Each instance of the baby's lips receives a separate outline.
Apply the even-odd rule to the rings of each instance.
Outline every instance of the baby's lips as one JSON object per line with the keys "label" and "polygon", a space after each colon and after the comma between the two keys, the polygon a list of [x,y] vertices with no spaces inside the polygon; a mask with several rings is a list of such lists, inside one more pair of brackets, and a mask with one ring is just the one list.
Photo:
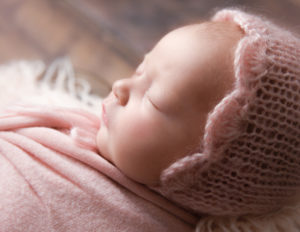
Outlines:
{"label": "baby's lips", "polygon": [[102,106],[102,120],[106,127],[108,126],[108,120],[107,116],[105,103],[103,101]]}

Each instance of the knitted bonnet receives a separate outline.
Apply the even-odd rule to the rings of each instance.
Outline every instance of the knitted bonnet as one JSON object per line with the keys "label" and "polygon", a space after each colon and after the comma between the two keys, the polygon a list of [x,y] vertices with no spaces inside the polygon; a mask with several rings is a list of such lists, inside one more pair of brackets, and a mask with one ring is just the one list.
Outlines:
{"label": "knitted bonnet", "polygon": [[197,214],[222,215],[232,216],[243,215],[257,215],[271,212],[291,203],[300,189],[300,39],[291,33],[276,26],[265,19],[234,9],[226,9],[218,12],[213,16],[212,21],[231,21],[237,24],[244,31],[245,35],[238,43],[234,58],[235,83],[233,91],[224,97],[208,115],[201,151],[189,155],[175,162],[162,173],[160,184],[155,190],[185,208]]}

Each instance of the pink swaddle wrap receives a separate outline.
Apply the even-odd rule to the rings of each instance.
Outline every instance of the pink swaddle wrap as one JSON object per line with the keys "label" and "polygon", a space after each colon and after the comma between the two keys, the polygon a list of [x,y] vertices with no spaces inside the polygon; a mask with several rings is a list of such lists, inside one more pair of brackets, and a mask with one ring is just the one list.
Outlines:
{"label": "pink swaddle wrap", "polygon": [[0,196],[0,232],[13,231],[119,231],[192,231],[196,221],[194,217],[147,188],[132,181],[125,176],[116,168],[97,153],[95,141],[96,133],[100,125],[98,117],[88,111],[50,106],[49,107],[34,105],[15,105],[0,111],[0,183],[1,187]]}

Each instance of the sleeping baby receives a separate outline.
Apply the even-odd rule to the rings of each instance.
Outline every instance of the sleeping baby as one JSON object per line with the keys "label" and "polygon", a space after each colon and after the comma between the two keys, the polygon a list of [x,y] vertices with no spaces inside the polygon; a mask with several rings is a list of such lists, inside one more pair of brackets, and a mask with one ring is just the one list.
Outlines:
{"label": "sleeping baby", "polygon": [[[0,224],[4,231],[192,231],[197,227],[198,231],[223,231],[235,228],[240,231],[262,231],[268,226],[274,228],[281,223],[289,223],[290,228],[298,224],[292,220],[298,216],[300,177],[300,41],[297,36],[260,17],[234,9],[226,9],[216,13],[212,20],[179,28],[165,35],[145,57],[132,76],[115,82],[109,95],[101,103],[101,114],[73,107],[30,105],[11,105],[5,108],[0,116],[0,148],[1,160]],[[283,213],[291,216],[285,220],[276,221]]]}

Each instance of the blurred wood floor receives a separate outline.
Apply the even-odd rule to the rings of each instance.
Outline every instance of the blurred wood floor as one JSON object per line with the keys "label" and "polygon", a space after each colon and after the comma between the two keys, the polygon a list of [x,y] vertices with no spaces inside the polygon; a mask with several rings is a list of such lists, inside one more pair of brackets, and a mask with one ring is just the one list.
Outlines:
{"label": "blurred wood floor", "polygon": [[92,84],[93,90],[101,95],[106,95],[113,81],[120,78],[129,77],[134,68],[141,60],[144,54],[150,50],[157,40],[169,31],[179,26],[205,19],[212,15],[215,10],[230,6],[240,6],[247,9],[267,16],[279,23],[290,28],[294,31],[300,32],[300,0],[229,0],[225,1],[213,0],[163,0],[144,1],[140,0],[124,0],[120,1],[102,0],[0,0],[0,62],[4,63],[12,60],[25,59],[42,59],[48,64],[56,58],[66,56],[70,57],[76,71],[85,75]]}

